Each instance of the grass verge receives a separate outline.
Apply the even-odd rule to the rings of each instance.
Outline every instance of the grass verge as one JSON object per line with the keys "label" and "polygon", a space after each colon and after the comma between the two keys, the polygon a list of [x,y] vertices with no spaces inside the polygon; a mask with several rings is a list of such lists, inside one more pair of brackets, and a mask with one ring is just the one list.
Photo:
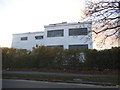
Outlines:
{"label": "grass verge", "polygon": [[96,77],[92,76],[94,77],[89,77],[75,76],[69,76],[55,75],[42,75],[38,74],[40,75],[36,74],[15,74],[7,73],[3,73],[2,78],[13,78],[24,79],[28,79],[43,80],[49,80],[50,81],[55,80],[59,80],[68,81],[66,80],[74,81],[76,79],[81,81],[85,81],[98,82],[104,82],[108,83],[117,84],[118,82],[118,77],[113,76],[115,77],[106,77],[108,76],[102,77]]}

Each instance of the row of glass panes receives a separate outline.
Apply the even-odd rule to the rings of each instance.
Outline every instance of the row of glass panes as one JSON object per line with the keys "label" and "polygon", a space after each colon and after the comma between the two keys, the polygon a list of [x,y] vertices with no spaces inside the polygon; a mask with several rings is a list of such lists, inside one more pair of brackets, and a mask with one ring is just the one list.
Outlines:
{"label": "row of glass panes", "polygon": [[[88,31],[87,28],[71,28],[73,29],[69,29],[69,36],[73,36],[82,35],[87,35]],[[64,30],[62,29],[58,29],[60,30],[51,30],[47,32],[47,37],[57,37],[64,36]]]}
{"label": "row of glass panes", "polygon": [[[43,36],[35,36],[36,41],[38,39],[43,39]],[[27,37],[21,37],[21,40],[27,40],[29,38]]]}
{"label": "row of glass panes", "polygon": [[[88,49],[88,44],[80,44],[78,45],[69,45],[69,49]],[[55,45],[51,46],[46,46],[48,47],[59,48],[63,48],[63,45]]]}
{"label": "row of glass panes", "polygon": [[[87,28],[72,28],[74,29],[69,29],[69,36],[73,36],[82,35],[87,35],[88,31]],[[64,30],[62,29],[58,30],[53,30],[47,31],[47,37],[59,37],[64,35]],[[43,36],[35,36],[35,39],[43,39]],[[21,40],[27,40],[29,38],[27,37],[21,37]]]}

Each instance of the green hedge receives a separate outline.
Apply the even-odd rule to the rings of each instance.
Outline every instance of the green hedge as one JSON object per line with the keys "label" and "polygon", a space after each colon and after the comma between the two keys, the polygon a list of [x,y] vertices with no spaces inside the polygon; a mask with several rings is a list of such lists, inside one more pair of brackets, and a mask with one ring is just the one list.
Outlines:
{"label": "green hedge", "polygon": [[[111,70],[118,70],[119,66],[118,53],[120,53],[120,47],[116,47],[111,49],[96,51],[98,50],[65,50],[58,48],[51,48],[43,46],[35,46],[32,51],[19,49],[11,48],[2,48],[2,64],[3,68],[12,68],[10,69],[19,68],[34,68],[38,69],[40,68],[55,69],[59,69],[76,70],[98,70],[100,71],[108,69]],[[85,61],[81,61],[80,58],[80,54],[81,52],[84,53],[85,57]]]}

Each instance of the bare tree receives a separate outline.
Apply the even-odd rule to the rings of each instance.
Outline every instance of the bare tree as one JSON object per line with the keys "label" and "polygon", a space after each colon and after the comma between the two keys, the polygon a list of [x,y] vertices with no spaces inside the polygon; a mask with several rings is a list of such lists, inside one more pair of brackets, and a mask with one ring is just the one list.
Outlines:
{"label": "bare tree", "polygon": [[120,0],[112,0],[106,1],[108,0],[101,0],[103,1],[99,1],[93,2],[89,1],[86,3],[86,7],[84,12],[85,16],[86,17],[91,20],[92,20],[93,28],[94,41],[98,43],[99,44],[97,45],[102,47],[104,45],[110,45],[115,46],[113,45],[117,43],[118,44],[119,39],[120,41]]}

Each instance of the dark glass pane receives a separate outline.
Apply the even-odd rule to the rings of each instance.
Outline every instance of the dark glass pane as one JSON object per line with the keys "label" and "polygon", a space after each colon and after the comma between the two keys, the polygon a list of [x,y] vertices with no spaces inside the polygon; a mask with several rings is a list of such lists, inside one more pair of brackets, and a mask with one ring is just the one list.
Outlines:
{"label": "dark glass pane", "polygon": [[28,37],[21,37],[21,40],[27,40]]}
{"label": "dark glass pane", "polygon": [[35,39],[43,39],[43,36],[35,36]]}
{"label": "dark glass pane", "polygon": [[69,45],[69,49],[88,49],[88,45],[86,44],[82,44],[84,45]]}
{"label": "dark glass pane", "polygon": [[63,36],[63,29],[61,30],[52,30],[47,32],[47,37],[58,37]]}
{"label": "dark glass pane", "polygon": [[63,45],[53,45],[49,46],[46,47],[48,47],[59,48],[63,48]]}
{"label": "dark glass pane", "polygon": [[84,35],[87,35],[87,28],[72,28],[74,29],[69,29],[69,36]]}

